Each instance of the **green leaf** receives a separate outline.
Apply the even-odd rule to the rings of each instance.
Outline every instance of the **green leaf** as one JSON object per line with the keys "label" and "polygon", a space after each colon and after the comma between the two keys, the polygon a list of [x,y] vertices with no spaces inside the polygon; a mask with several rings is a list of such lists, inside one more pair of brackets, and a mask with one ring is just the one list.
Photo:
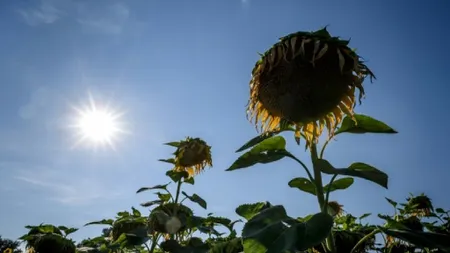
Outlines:
{"label": "green leaf", "polygon": [[170,142],[168,143],[163,144],[166,145],[174,147],[177,147],[178,148],[180,144],[180,142]]}
{"label": "green leaf", "polygon": [[443,210],[445,209],[440,208],[436,208],[435,212],[436,210],[436,213],[442,214],[447,213]]}
{"label": "green leaf", "polygon": [[152,206],[156,204],[160,204],[164,202],[165,201],[159,200],[153,200],[155,201],[150,201],[139,204],[144,207],[148,207]]}
{"label": "green leaf", "polygon": [[283,206],[273,206],[262,211],[246,223],[243,229],[242,234],[244,248],[244,252],[265,253],[296,252],[305,250],[314,246],[322,242],[330,234],[333,223],[333,218],[329,215],[325,213],[319,213],[314,215],[305,223],[300,222],[288,216]]}
{"label": "green leaf", "polygon": [[296,188],[303,191],[311,194],[316,196],[316,187],[309,179],[301,177],[299,177],[291,180],[288,184],[291,188]]}
{"label": "green leaf", "polygon": [[182,191],[182,194],[189,199],[189,200],[198,204],[205,209],[207,209],[207,205],[206,201],[196,194],[194,194],[191,196],[187,195],[186,192]]}
{"label": "green leaf", "polygon": [[167,190],[167,187],[170,183],[162,185],[158,185],[151,187],[143,187],[139,189],[136,193],[139,193],[144,191],[158,189],[162,189]]}
{"label": "green leaf", "polygon": [[231,222],[231,220],[227,218],[221,217],[212,216],[209,216],[205,219],[205,223],[214,224],[218,224],[222,225],[226,227],[230,226]]}
{"label": "green leaf", "polygon": [[173,181],[177,183],[178,182],[182,179],[184,178],[185,179],[189,177],[189,176],[188,172],[184,171],[176,171],[170,170],[166,172],[166,176],[169,176]]}
{"label": "green leaf", "polygon": [[196,184],[195,183],[194,177],[191,177],[186,179],[182,182],[187,183],[192,185]]}
{"label": "green leaf", "polygon": [[331,185],[326,185],[324,188],[324,192],[332,192],[336,190],[343,190],[348,188],[353,184],[354,180],[354,179],[350,177],[346,177],[333,181]]}
{"label": "green leaf", "polygon": [[132,212],[134,217],[141,217],[141,212],[135,208],[133,206],[132,208]]}
{"label": "green leaf", "polygon": [[249,167],[258,163],[268,163],[276,161],[286,156],[285,151],[286,142],[284,138],[280,136],[275,136],[264,140],[254,147],[249,151],[240,156],[226,171],[230,171],[243,168]]}
{"label": "green leaf", "polygon": [[346,132],[349,133],[359,134],[368,133],[377,133],[394,134],[398,132],[396,131],[386,124],[380,121],[368,116],[360,114],[355,114],[354,116],[356,121],[356,125],[350,116],[345,117],[342,122],[341,126],[335,133],[335,135]]}
{"label": "green leaf", "polygon": [[235,152],[237,153],[243,151],[256,145],[267,139],[272,137],[284,131],[293,131],[295,130],[291,127],[287,126],[285,128],[281,130],[264,133],[258,136],[253,138],[237,150]]}
{"label": "green leaf", "polygon": [[370,216],[372,214],[370,213],[366,213],[362,215],[358,218],[361,220],[366,218]]}
{"label": "green leaf", "polygon": [[69,228],[65,226],[58,226],[57,228],[64,232],[64,233],[66,236],[75,232],[79,230],[76,228]]}
{"label": "green leaf", "polygon": [[438,248],[449,253],[450,249],[450,237],[449,235],[430,232],[425,232],[417,231],[406,229],[393,229],[381,228],[384,233],[410,243],[418,247],[424,248],[428,248],[433,249]]}
{"label": "green leaf", "polygon": [[93,225],[111,225],[111,227],[114,222],[114,220],[112,219],[104,219],[100,221],[98,221],[90,222],[84,225],[84,226]]}
{"label": "green leaf", "polygon": [[271,203],[269,202],[256,202],[258,203],[248,204],[243,204],[236,208],[235,212],[240,216],[246,219],[246,220],[250,220],[250,219],[261,211],[270,207],[272,207]]}
{"label": "green leaf", "polygon": [[337,169],[332,166],[327,160],[321,159],[315,160],[314,166],[318,166],[323,173],[327,174],[336,175],[334,174],[352,176],[362,178],[373,182],[387,189],[388,187],[388,175],[385,173],[371,166],[364,163],[355,163],[351,164],[348,168],[344,169]]}
{"label": "green leaf", "polygon": [[158,161],[169,163],[175,165],[176,161],[175,163],[175,159],[171,158],[169,159],[159,159]]}
{"label": "green leaf", "polygon": [[156,193],[155,193],[161,201],[166,202],[170,200],[171,196],[171,194],[167,193],[166,194],[158,192]]}
{"label": "green leaf", "polygon": [[398,203],[393,200],[389,198],[385,197],[385,198],[395,209],[397,207]]}

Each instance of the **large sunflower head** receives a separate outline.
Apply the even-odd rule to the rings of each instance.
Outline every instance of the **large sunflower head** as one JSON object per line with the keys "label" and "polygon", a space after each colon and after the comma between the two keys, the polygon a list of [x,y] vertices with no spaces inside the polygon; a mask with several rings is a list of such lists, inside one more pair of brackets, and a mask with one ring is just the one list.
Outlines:
{"label": "large sunflower head", "polygon": [[295,136],[299,141],[301,134],[305,137],[308,146],[316,142],[326,126],[331,137],[345,114],[352,117],[355,103],[355,92],[359,89],[359,102],[364,94],[363,81],[369,75],[371,79],[375,77],[366,65],[362,62],[361,57],[348,47],[349,41],[342,40],[337,37],[332,37],[324,27],[323,29],[313,32],[297,32],[284,37],[263,54],[253,69],[250,84],[250,97],[247,110],[247,117],[264,132],[276,130],[286,123],[296,126]]}
{"label": "large sunflower head", "polygon": [[212,166],[211,148],[206,142],[199,138],[195,138],[187,137],[186,139],[177,143],[176,144],[177,149],[174,154],[175,156],[175,171],[184,171],[188,172],[189,176],[191,177],[203,171],[206,166]]}

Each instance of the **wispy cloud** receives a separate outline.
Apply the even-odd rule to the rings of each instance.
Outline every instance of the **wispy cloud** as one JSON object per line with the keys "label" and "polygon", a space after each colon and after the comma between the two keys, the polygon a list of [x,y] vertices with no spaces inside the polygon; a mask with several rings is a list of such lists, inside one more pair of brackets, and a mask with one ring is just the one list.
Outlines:
{"label": "wispy cloud", "polygon": [[77,20],[86,32],[95,32],[109,34],[121,34],[127,21],[130,14],[128,7],[120,3],[116,3],[107,7],[100,13],[91,9],[87,8],[80,8],[79,14],[80,16]]}
{"label": "wispy cloud", "polygon": [[19,108],[19,116],[23,119],[31,119],[37,116],[41,115],[42,112],[45,107],[53,100],[54,100],[54,96],[53,91],[46,87],[40,87],[32,93],[29,101],[25,104]]}
{"label": "wispy cloud", "polygon": [[33,188],[37,191],[41,191],[43,195],[45,194],[47,200],[55,201],[61,204],[75,206],[91,204],[99,200],[107,200],[114,199],[122,195],[116,191],[112,193],[103,181],[86,175],[68,176],[76,174],[70,172],[51,169],[43,167],[35,167],[33,169],[21,170],[13,178]]}
{"label": "wispy cloud", "polygon": [[35,26],[43,24],[51,24],[55,22],[62,17],[65,13],[57,8],[51,3],[47,1],[41,1],[40,5],[34,8],[20,9],[16,11],[22,16],[22,17],[27,24],[31,26]]}

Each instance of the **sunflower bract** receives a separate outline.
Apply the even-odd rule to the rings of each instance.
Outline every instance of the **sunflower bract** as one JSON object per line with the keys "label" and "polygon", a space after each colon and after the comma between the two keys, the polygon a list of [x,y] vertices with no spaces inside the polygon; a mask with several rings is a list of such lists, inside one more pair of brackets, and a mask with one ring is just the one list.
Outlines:
{"label": "sunflower bract", "polygon": [[345,114],[353,117],[353,110],[355,103],[355,90],[359,89],[359,102],[364,94],[363,82],[367,75],[372,79],[374,75],[355,52],[347,46],[349,42],[336,37],[332,37],[325,28],[314,32],[297,32],[284,37],[263,54],[261,59],[257,62],[252,72],[252,78],[250,82],[250,97],[247,110],[247,117],[263,132],[277,130],[281,122],[286,121],[296,126],[295,138],[300,138],[301,134],[305,136],[308,146],[316,142],[324,128],[328,129],[330,138]]}

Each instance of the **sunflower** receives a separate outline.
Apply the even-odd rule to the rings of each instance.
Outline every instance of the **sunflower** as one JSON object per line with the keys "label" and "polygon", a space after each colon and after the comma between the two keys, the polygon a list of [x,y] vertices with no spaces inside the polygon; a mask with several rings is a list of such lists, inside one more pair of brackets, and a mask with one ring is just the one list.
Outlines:
{"label": "sunflower", "polygon": [[174,171],[186,171],[189,175],[191,177],[198,174],[203,171],[206,166],[212,166],[211,148],[206,142],[199,138],[194,138],[188,137],[184,140],[179,142],[174,145],[177,149],[174,154],[175,156],[175,163]]}
{"label": "sunflower", "polygon": [[414,216],[429,216],[434,210],[432,203],[430,198],[423,194],[420,195],[415,197],[408,198],[407,200],[408,202],[406,208],[407,213],[408,213]]}
{"label": "sunflower", "polygon": [[359,92],[359,103],[364,95],[363,81],[368,75],[371,79],[376,78],[369,68],[361,61],[360,56],[347,46],[349,42],[330,35],[324,27],[323,29],[313,32],[299,32],[283,37],[267,51],[263,54],[253,69],[250,84],[250,97],[247,107],[247,117],[263,133],[279,130],[284,124],[295,126],[295,136],[298,142],[301,136],[305,137],[307,146],[316,142],[326,126],[330,138],[345,115],[352,117],[356,99],[355,94],[357,88]]}
{"label": "sunflower", "polygon": [[342,209],[343,205],[341,205],[336,201],[329,201],[327,205],[327,209],[329,214],[334,217],[339,217],[343,214],[344,210]]}

